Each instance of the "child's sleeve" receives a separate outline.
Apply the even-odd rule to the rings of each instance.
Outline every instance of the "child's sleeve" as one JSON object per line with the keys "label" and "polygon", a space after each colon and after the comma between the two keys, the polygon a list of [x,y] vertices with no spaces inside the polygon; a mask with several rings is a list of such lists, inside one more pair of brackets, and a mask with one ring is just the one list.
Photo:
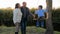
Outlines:
{"label": "child's sleeve", "polygon": [[36,9],[35,14],[38,14],[38,11]]}

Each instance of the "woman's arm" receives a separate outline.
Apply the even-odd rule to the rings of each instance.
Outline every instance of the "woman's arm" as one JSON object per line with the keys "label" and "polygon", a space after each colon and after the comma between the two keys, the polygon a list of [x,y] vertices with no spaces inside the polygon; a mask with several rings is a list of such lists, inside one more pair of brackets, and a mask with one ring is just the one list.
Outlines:
{"label": "woman's arm", "polygon": [[20,8],[18,13],[21,15],[19,16],[22,16],[22,12]]}
{"label": "woman's arm", "polygon": [[16,8],[13,12],[13,20],[15,24],[17,20],[17,11]]}

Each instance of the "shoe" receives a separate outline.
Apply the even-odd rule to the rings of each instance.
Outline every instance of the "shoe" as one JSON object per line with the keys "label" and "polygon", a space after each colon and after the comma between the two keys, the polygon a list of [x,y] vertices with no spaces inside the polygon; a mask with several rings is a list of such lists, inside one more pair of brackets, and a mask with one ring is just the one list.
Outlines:
{"label": "shoe", "polygon": [[18,34],[18,32],[15,32],[15,34]]}

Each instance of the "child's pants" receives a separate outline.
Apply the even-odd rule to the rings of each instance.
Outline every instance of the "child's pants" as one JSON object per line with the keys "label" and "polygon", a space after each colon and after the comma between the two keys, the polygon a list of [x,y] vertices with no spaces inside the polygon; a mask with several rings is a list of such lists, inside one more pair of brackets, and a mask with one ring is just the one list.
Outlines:
{"label": "child's pants", "polygon": [[39,22],[38,20],[36,23],[37,28],[38,27],[41,27],[39,26],[44,27],[44,21]]}

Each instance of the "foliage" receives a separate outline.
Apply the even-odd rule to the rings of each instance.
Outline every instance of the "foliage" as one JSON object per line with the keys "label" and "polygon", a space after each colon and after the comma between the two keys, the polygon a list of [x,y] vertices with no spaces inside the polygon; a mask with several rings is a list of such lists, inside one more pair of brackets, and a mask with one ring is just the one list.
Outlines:
{"label": "foliage", "polygon": [[[7,9],[0,9],[0,25],[13,26],[14,24],[13,24],[13,9],[10,8],[7,8]],[[54,9],[52,10],[52,21],[53,21],[53,23],[60,23],[60,8],[57,9]],[[32,22],[30,22],[28,21],[28,25],[35,25],[35,21],[32,21],[31,18],[30,21],[32,21]],[[33,8],[29,10],[31,11],[31,13],[33,13],[33,15],[36,9],[35,8]],[[31,23],[31,24],[29,24],[29,23]],[[29,18],[28,18],[29,19]],[[33,22],[33,23],[32,23]]]}
{"label": "foliage", "polygon": [[60,23],[60,9],[59,8],[57,9],[52,10],[52,19],[53,23]]}
{"label": "foliage", "polygon": [[1,25],[12,26],[13,25],[12,20],[13,14],[13,10],[8,8],[9,9],[0,9],[0,23]]}

